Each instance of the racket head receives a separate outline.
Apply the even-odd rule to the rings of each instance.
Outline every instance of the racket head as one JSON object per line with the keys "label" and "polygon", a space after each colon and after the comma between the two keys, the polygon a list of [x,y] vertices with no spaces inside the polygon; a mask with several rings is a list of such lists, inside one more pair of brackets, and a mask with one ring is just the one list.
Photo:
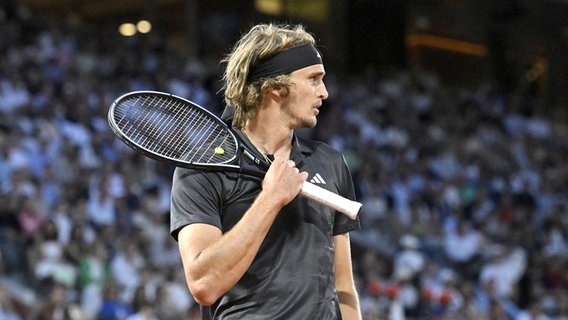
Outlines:
{"label": "racket head", "polygon": [[238,157],[239,143],[234,134],[223,121],[205,108],[186,99],[167,93],[155,91],[135,91],[124,94],[113,101],[108,112],[108,123],[115,135],[133,149],[151,158],[177,166],[188,168],[208,169],[236,167],[235,163]]}

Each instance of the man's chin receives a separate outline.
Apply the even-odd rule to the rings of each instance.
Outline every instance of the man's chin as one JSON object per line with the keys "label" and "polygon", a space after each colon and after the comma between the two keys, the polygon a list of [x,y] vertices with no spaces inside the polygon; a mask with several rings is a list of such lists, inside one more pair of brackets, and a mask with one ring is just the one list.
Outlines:
{"label": "man's chin", "polygon": [[317,122],[317,118],[316,117],[312,117],[314,118],[304,121],[304,122],[302,127],[307,128],[312,128],[316,126]]}
{"label": "man's chin", "polygon": [[315,116],[312,118],[305,118],[297,122],[295,126],[292,126],[297,129],[302,128],[310,129],[315,127],[317,123],[317,119]]}

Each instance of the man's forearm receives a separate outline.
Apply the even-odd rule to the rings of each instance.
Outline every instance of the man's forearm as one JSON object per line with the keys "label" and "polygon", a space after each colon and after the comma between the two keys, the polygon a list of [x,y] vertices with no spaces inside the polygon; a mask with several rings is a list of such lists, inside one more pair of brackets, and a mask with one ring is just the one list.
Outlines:
{"label": "man's forearm", "polygon": [[361,320],[362,318],[358,296],[356,292],[352,292],[338,291],[338,297],[343,320],[344,319],[355,320]]}

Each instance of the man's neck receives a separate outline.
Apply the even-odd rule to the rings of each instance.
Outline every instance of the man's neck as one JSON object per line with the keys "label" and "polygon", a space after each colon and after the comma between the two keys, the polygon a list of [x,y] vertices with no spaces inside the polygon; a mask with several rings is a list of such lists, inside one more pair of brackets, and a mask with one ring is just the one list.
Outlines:
{"label": "man's neck", "polygon": [[246,125],[242,129],[243,133],[247,136],[252,143],[261,153],[266,155],[270,154],[280,158],[289,158],[292,142],[293,130],[266,122],[267,123],[260,123],[259,121],[249,120]]}

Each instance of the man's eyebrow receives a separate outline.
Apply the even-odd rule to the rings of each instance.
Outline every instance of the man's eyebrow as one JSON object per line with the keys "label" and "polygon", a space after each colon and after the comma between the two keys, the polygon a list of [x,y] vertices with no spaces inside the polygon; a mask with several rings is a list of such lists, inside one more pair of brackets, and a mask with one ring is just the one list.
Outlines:
{"label": "man's eyebrow", "polygon": [[320,70],[312,72],[308,75],[311,77],[318,76],[322,75],[320,76],[324,76],[326,74],[325,71],[318,71]]}

